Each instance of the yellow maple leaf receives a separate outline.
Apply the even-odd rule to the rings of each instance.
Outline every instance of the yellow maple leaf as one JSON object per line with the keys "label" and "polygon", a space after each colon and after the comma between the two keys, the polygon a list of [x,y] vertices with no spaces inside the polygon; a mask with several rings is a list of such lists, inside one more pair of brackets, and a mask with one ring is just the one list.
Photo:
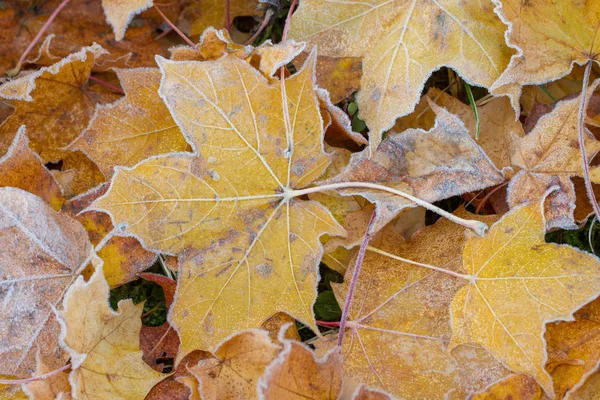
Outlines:
{"label": "yellow maple leaf", "polygon": [[370,128],[370,140],[372,152],[378,147],[382,132],[392,127],[396,118],[409,114],[417,103],[425,82],[431,73],[443,66],[454,68],[468,81],[483,86],[491,86],[507,65],[512,51],[505,44],[503,35],[505,27],[494,13],[492,2],[461,2],[453,0],[402,0],[398,1],[378,0],[370,2],[350,1],[306,0],[302,2],[292,19],[290,38],[318,45],[321,54],[336,57],[363,57],[363,72],[358,99],[361,117]]}
{"label": "yellow maple leaf", "polygon": [[82,276],[70,287],[65,296],[63,310],[58,313],[61,326],[61,344],[70,355],[72,371],[69,378],[74,398],[139,399],[145,397],[152,387],[167,376],[153,370],[142,359],[142,353],[139,347],[139,340],[143,302],[135,306],[131,299],[119,301],[117,312],[111,310],[108,302],[109,288],[100,265],[87,283]]}
{"label": "yellow maple leaf", "polygon": [[95,113],[88,127],[69,145],[70,149],[81,150],[97,164],[106,177],[112,176],[114,165],[131,166],[147,158],[155,155],[186,150],[187,144],[181,133],[159,95],[158,91],[161,75],[159,69],[117,69],[116,72],[126,96],[112,104],[97,106]]}
{"label": "yellow maple leaf", "polygon": [[256,330],[241,333],[222,343],[215,352],[213,357],[200,360],[197,365],[187,367],[199,383],[199,391],[202,399],[258,399],[256,387],[258,379],[264,374],[267,367],[279,354],[281,347],[272,342],[267,332]]}
{"label": "yellow maple leaf", "polygon": [[517,54],[513,55],[507,68],[490,89],[495,92],[511,94],[514,109],[519,111],[519,99],[522,86],[553,81],[569,74],[576,63],[581,65],[593,59],[598,64],[597,56],[600,51],[600,40],[597,40],[597,30],[600,23],[600,5],[597,1],[587,2],[564,0],[549,2],[542,0],[533,0],[525,2],[518,0],[493,0],[497,7],[496,12],[509,27],[507,38],[508,44],[517,50]]}
{"label": "yellow maple leaf", "polygon": [[37,348],[44,349],[41,353],[41,361],[50,368],[57,368],[64,365],[64,356],[58,348],[59,327],[54,316],[53,307],[58,307],[66,290],[88,263],[92,253],[92,247],[82,226],[70,217],[56,212],[40,198],[17,188],[0,188],[0,272],[2,288],[0,298],[4,306],[0,315],[0,336],[2,340],[0,367],[7,373],[21,377],[29,376],[35,370]]}
{"label": "yellow maple leaf", "polygon": [[325,207],[316,202],[298,200],[292,192],[310,185],[327,167],[330,158],[323,152],[323,128],[314,87],[314,54],[302,70],[284,81],[272,84],[249,64],[235,57],[226,57],[210,62],[177,62],[160,59],[159,63],[164,75],[160,92],[187,140],[195,149],[196,155],[171,155],[147,160],[132,168],[117,168],[110,190],[91,207],[110,212],[115,225],[125,223],[127,232],[138,237],[145,247],[174,255],[184,252],[179,261],[179,289],[168,319],[179,332],[182,343],[179,358],[196,348],[210,350],[232,333],[257,326],[277,311],[285,311],[315,329],[312,305],[316,297],[317,265],[323,252],[318,237],[324,234],[343,235],[344,231]]}
{"label": "yellow maple leaf", "polygon": [[597,296],[600,290],[600,261],[593,256],[570,247],[547,243],[544,239],[545,225],[540,202],[513,209],[491,227],[489,233],[484,237],[468,239],[463,252],[463,262],[469,284],[458,292],[452,302],[452,348],[459,344],[472,342],[481,344],[512,370],[533,376],[548,395],[553,395],[552,380],[544,368],[546,359],[545,342],[543,338],[544,326],[548,321],[572,319],[572,313],[584,304]]}

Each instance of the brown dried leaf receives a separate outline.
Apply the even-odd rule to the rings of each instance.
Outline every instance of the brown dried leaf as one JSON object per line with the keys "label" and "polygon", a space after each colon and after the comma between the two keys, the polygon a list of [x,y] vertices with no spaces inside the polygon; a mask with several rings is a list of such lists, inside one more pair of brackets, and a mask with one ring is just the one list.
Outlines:
{"label": "brown dried leaf", "polygon": [[42,198],[55,210],[59,210],[64,202],[61,192],[61,189],[50,171],[45,168],[40,157],[29,148],[29,140],[26,135],[25,126],[21,126],[12,144],[5,155],[0,158],[0,187],[14,187],[22,189]]}
{"label": "brown dried leaf", "polygon": [[36,353],[40,352],[41,361],[51,370],[64,365],[65,358],[58,346],[59,327],[53,312],[53,307],[58,307],[66,290],[91,259],[92,247],[82,226],[67,215],[56,213],[41,199],[27,192],[13,188],[0,188],[0,263],[2,286],[1,300],[4,305],[0,320],[0,336],[2,340],[0,364],[3,371],[19,377],[29,376],[36,368]]}
{"label": "brown dried leaf", "polygon": [[214,357],[201,360],[194,366],[189,366],[188,370],[195,376],[199,383],[199,392],[202,399],[257,399],[257,381],[264,374],[267,367],[277,356],[282,348],[272,342],[267,332],[254,330],[238,334],[220,345],[214,353]]}
{"label": "brown dried leaf", "polygon": [[540,387],[533,378],[531,378],[526,375],[509,375],[509,376],[492,385],[484,391],[473,396],[470,400],[509,400],[513,399],[526,400],[541,400],[543,393]]}
{"label": "brown dried leaf", "polygon": [[261,399],[270,400],[286,399],[293,400],[309,399],[320,400],[336,400],[341,392],[342,384],[342,371],[340,358],[337,349],[330,352],[319,360],[312,350],[299,342],[284,340],[284,348],[274,362],[269,365],[263,376],[259,380],[257,389]]}

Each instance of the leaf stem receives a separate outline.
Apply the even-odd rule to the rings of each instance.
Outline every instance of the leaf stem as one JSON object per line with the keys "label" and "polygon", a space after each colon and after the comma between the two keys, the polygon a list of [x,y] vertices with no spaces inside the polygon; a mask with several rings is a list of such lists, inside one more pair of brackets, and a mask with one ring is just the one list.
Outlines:
{"label": "leaf stem", "polygon": [[16,76],[19,72],[26,58],[31,51],[39,41],[41,37],[59,13],[71,0],[63,0],[58,6],[52,13],[48,19],[43,25],[21,56],[17,64],[13,69],[9,71],[9,75]]}
{"label": "leaf stem", "polygon": [[374,210],[372,214],[358,252],[351,278],[343,309],[339,327],[338,341],[338,345],[341,349],[351,304],[362,265],[372,233],[371,231],[376,219],[376,211]]}
{"label": "leaf stem", "polygon": [[104,81],[99,79],[95,77],[90,75],[89,78],[89,80],[96,82],[106,87],[111,89],[116,92],[120,94],[125,94],[124,91],[117,87]]}
{"label": "leaf stem", "polygon": [[9,385],[25,384],[28,383],[40,380],[43,380],[53,376],[67,369],[71,368],[71,364],[67,364],[67,365],[42,375],[37,376],[24,379],[12,380],[0,379],[0,384]]}
{"label": "leaf stem", "polygon": [[360,188],[378,190],[386,192],[408,199],[416,204],[425,208],[460,225],[473,230],[479,235],[483,235],[488,228],[486,224],[482,222],[474,220],[466,220],[458,217],[428,202],[396,189],[374,183],[366,182],[341,182],[339,183],[333,183],[300,190],[291,190],[286,194],[289,198],[322,191],[343,189],[356,188]]}
{"label": "leaf stem", "polygon": [[339,327],[341,323],[339,322],[335,322],[321,321],[317,320],[316,323],[319,325],[331,327]]}
{"label": "leaf stem", "polygon": [[592,66],[594,61],[590,59],[586,65],[582,84],[581,97],[578,118],[578,135],[579,147],[582,159],[583,175],[586,190],[588,198],[597,217],[600,218],[600,209],[594,193],[589,174],[589,169],[586,151],[584,142],[585,132],[585,123],[587,100],[587,93]]}
{"label": "leaf stem", "polygon": [[281,41],[281,43],[285,43],[287,39],[287,37],[290,27],[291,21],[291,17],[296,6],[297,2],[297,0],[292,0],[285,23]]}
{"label": "leaf stem", "polygon": [[155,3],[154,7],[159,14],[168,25],[188,44],[193,47],[197,46],[196,45],[172,23],[160,9]]}
{"label": "leaf stem", "polygon": [[401,257],[384,251],[372,246],[368,246],[367,250],[372,252],[377,253],[396,260],[410,264],[422,267],[438,272],[442,273],[461,279],[471,282],[473,279],[472,275],[462,274],[452,271],[431,265],[417,262],[412,260]]}
{"label": "leaf stem", "polygon": [[230,4],[230,0],[226,0],[226,14],[225,19],[226,17],[225,23],[225,27],[228,32],[229,32],[231,27]]}
{"label": "leaf stem", "polygon": [[264,29],[268,24],[273,14],[273,13],[272,9],[268,8],[259,27],[252,37],[246,41],[245,45],[249,45],[253,43],[259,36],[263,31]]}

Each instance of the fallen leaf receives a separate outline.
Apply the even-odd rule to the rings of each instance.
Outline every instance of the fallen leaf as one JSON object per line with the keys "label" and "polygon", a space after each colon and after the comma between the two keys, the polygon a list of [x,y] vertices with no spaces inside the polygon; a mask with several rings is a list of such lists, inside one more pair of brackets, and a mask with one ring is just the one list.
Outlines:
{"label": "fallen leaf", "polygon": [[16,188],[0,188],[0,264],[2,287],[1,301],[4,306],[1,316],[0,333],[2,340],[0,366],[4,372],[20,377],[29,377],[36,368],[36,353],[40,351],[41,362],[52,369],[64,366],[65,357],[58,346],[59,327],[52,308],[59,306],[66,290],[91,260],[92,247],[82,226],[67,215],[57,213],[40,198]]}
{"label": "fallen leaf", "polygon": [[194,60],[199,61],[216,60],[227,54],[243,59],[247,57],[250,53],[251,46],[245,46],[234,43],[226,29],[222,29],[218,30],[212,27],[208,27],[202,33],[199,39],[199,43],[195,47],[182,45],[171,47],[169,51],[171,55],[170,59],[176,61],[190,61]]}
{"label": "fallen leaf", "polygon": [[[575,207],[575,192],[570,177],[583,175],[582,164],[578,141],[578,110],[580,102],[579,98],[558,102],[552,111],[540,118],[532,131],[525,136],[515,140],[515,150],[511,157],[512,164],[522,169],[512,179],[509,184],[507,198],[509,206],[513,208],[519,204],[526,202],[536,202],[543,197],[549,188],[556,185],[560,187],[560,191],[555,191],[548,196],[545,205],[545,216],[548,229],[557,227],[565,229],[572,229],[576,227],[573,214]],[[587,156],[590,160],[600,149],[600,141],[596,140],[590,132],[586,130],[585,143]],[[593,87],[597,86],[600,81],[596,81]]]}
{"label": "fallen leaf", "polygon": [[472,237],[467,240],[463,255],[463,263],[469,277],[469,284],[462,288],[452,302],[452,340],[450,349],[461,343],[479,343],[515,372],[533,376],[548,395],[553,395],[552,380],[544,368],[546,359],[545,342],[542,336],[545,323],[552,321],[570,319],[574,311],[597,296],[600,289],[600,262],[593,256],[570,247],[547,243],[544,239],[545,227],[541,202],[516,207],[490,228],[489,233],[483,237]]}
{"label": "fallen leaf", "polygon": [[302,341],[298,332],[295,326],[295,321],[292,317],[285,313],[280,312],[274,315],[268,319],[261,325],[261,329],[266,330],[269,334],[270,340],[277,344],[280,344],[279,339],[279,335],[282,329],[286,325],[290,325],[285,331],[284,335],[284,339]]}
{"label": "fallen leaf", "polygon": [[[156,261],[157,255],[144,249],[135,237],[117,236],[110,237],[97,254],[104,262],[103,269],[106,278],[112,288],[116,287],[136,279],[140,272],[150,267]],[[113,234],[114,227],[110,220],[110,215],[97,211],[84,211],[88,206],[96,199],[105,193],[108,188],[108,185],[102,185],[94,189],[71,199],[64,205],[63,210],[81,223],[85,228],[92,244],[97,245],[102,242],[106,235]]]}
{"label": "fallen leaf", "polygon": [[105,177],[111,177],[115,166],[131,166],[152,156],[174,152],[185,151],[187,144],[169,111],[158,93],[161,75],[159,69],[118,69],[116,72],[126,96],[111,104],[98,105],[88,127],[69,145],[69,149],[82,151],[99,166]]}
{"label": "fallen leaf", "polygon": [[574,314],[575,321],[550,323],[546,327],[545,338],[547,342],[548,358],[546,369],[553,378],[555,393],[558,398],[562,398],[571,394],[571,390],[582,385],[588,376],[598,369],[600,356],[600,300],[598,299],[585,306]]}
{"label": "fallen leaf", "polygon": [[585,383],[574,392],[570,397],[571,400],[598,400],[600,397],[600,371],[598,371],[590,376]]}
{"label": "fallen leaf", "polygon": [[116,41],[118,41],[123,39],[126,30],[134,15],[138,14],[147,9],[153,5],[153,0],[129,0],[125,1],[119,0],[102,0],[102,7],[103,7],[107,22],[112,26]]}
{"label": "fallen leaf", "polygon": [[117,312],[111,310],[108,302],[109,294],[109,286],[105,279],[101,265],[87,283],[82,277],[78,278],[65,295],[63,310],[59,312],[59,320],[61,324],[61,344],[70,356],[72,369],[69,377],[74,398],[86,398],[137,399],[145,397],[153,386],[166,376],[153,370],[142,361],[142,353],[139,347],[139,336],[143,304],[136,305],[129,299],[119,301]]}
{"label": "fallen leaf", "polygon": [[282,348],[272,342],[267,332],[256,330],[241,333],[226,341],[217,348],[213,357],[200,360],[197,365],[187,367],[199,382],[199,393],[202,399],[257,399],[257,381],[265,372],[266,367],[275,359]]}
{"label": "fallen leaf", "polygon": [[[365,151],[353,155],[347,167],[337,176],[327,182],[373,182],[404,191],[428,202],[434,202],[463,193],[481,189],[501,183],[504,179],[484,152],[470,136],[464,125],[458,118],[442,108],[430,103],[437,115],[435,126],[430,130],[411,129],[401,133],[390,133],[373,154]],[[401,197],[374,190],[362,189],[344,189],[341,193],[348,195],[359,195],[377,205],[377,219],[373,231],[377,231],[395,217],[402,209],[414,206],[412,202]]]}
{"label": "fallen leaf", "polygon": [[[21,385],[8,385],[0,384],[0,396],[5,400],[28,400],[29,396],[21,390]],[[15,378],[10,376],[4,375],[0,375],[1,379],[13,379]]]}
{"label": "fallen leaf", "polygon": [[497,6],[495,10],[502,20],[509,28],[507,38],[508,45],[517,50],[506,69],[493,85],[491,91],[510,95],[513,106],[518,114],[519,108],[519,100],[522,85],[543,83],[559,79],[570,73],[575,63],[582,65],[590,60],[594,60],[600,49],[600,41],[595,41],[595,33],[600,22],[600,4],[595,1],[591,4],[568,1],[560,1],[549,4],[543,0],[534,0],[524,3],[520,0],[492,0]]}
{"label": "fallen leaf", "polygon": [[108,95],[104,92],[96,92],[89,90],[87,83],[95,58],[105,51],[95,44],[71,55],[50,67],[45,67],[35,72],[6,83],[0,87],[0,97],[15,108],[14,112],[0,127],[0,152],[4,153],[12,141],[20,125],[27,125],[31,148],[39,154],[45,162],[60,160],[65,152],[59,149],[69,144],[87,124],[93,114],[96,103],[116,99],[115,95]]}
{"label": "fallen leaf", "polygon": [[[433,225],[423,228],[407,241],[396,230],[386,228],[377,247],[368,246],[350,309],[348,325],[350,329],[344,338],[342,353],[345,386],[345,392],[352,393],[360,383],[389,392],[393,396],[406,399],[441,399],[452,393],[456,398],[481,389],[506,374],[506,370],[480,347],[455,349],[458,356],[454,357],[446,348],[451,331],[449,306],[454,295],[465,283],[455,277],[404,262],[402,258],[425,264],[441,265],[445,270],[461,272],[461,250],[466,240],[465,228],[442,218]],[[351,263],[343,283],[332,285],[339,303],[344,303],[348,289],[348,283],[354,267]],[[483,217],[468,214],[464,209],[455,213],[462,218],[475,218],[489,223],[498,219],[493,216]],[[470,357],[460,357],[463,351],[470,351]]]}
{"label": "fallen leaf", "polygon": [[26,135],[25,125],[19,128],[12,144],[4,156],[0,157],[0,187],[13,187],[25,190],[42,198],[55,210],[59,210],[64,202],[60,188],[50,171],[45,168],[40,157],[29,148],[29,140]]}
{"label": "fallen leaf", "polygon": [[[100,1],[72,0],[58,14],[45,31],[45,35],[61,38],[48,43],[45,52],[59,59],[96,42],[109,51],[110,55],[101,56],[98,62],[116,60],[121,60],[131,67],[155,65],[154,55],[164,53],[159,43],[153,40],[152,32],[157,23],[148,18],[137,17],[121,41],[116,41],[111,29],[103,16],[104,12]],[[59,6],[62,0],[51,0],[40,3],[29,1],[8,0],[4,2],[5,6],[0,9],[0,25],[2,32],[0,39],[0,48],[4,49],[0,57],[0,74],[4,75],[8,70],[14,68],[21,55],[31,42],[55,9]],[[30,60],[38,65],[47,66],[51,58]],[[34,47],[31,54],[37,54],[44,47],[41,39],[39,44]],[[97,65],[93,70],[103,70],[103,66]]]}
{"label": "fallen leaf", "polygon": [[483,86],[490,86],[500,75],[509,61],[512,51],[504,42],[503,36],[505,27],[495,14],[491,3],[417,0],[392,2],[379,0],[372,3],[316,0],[302,1],[292,20],[289,38],[317,45],[321,54],[333,57],[363,57],[361,87],[357,97],[361,119],[365,121],[370,130],[370,149],[373,153],[379,144],[383,132],[392,127],[396,118],[409,114],[417,103],[425,82],[433,71],[445,66],[453,68],[467,81]]}
{"label": "fallen leaf", "polygon": [[[165,99],[184,135],[196,151],[196,155],[173,155],[149,159],[132,168],[117,168],[109,191],[91,207],[108,211],[116,224],[127,224],[126,232],[139,238],[147,248],[174,255],[184,252],[179,259],[179,288],[168,318],[181,337],[180,358],[194,349],[213,350],[216,345],[235,332],[256,327],[276,312],[283,311],[316,330],[312,308],[316,295],[317,265],[323,252],[318,239],[322,234],[343,235],[344,231],[320,203],[286,198],[286,191],[305,187],[321,175],[330,161],[322,149],[323,130],[316,97],[313,90],[314,55],[302,70],[281,83],[269,84],[263,76],[248,64],[234,57],[226,57],[210,62],[178,62],[163,60],[159,62],[164,75],[159,93]],[[294,122],[287,126],[288,116],[294,116]],[[288,146],[287,137],[294,139]]]}
{"label": "fallen leaf", "polygon": [[401,132],[411,128],[419,128],[427,131],[434,127],[436,114],[429,105],[427,98],[444,108],[461,119],[471,136],[491,160],[498,170],[502,171],[503,175],[509,178],[514,174],[510,160],[514,145],[514,139],[522,137],[525,133],[522,124],[516,117],[508,99],[504,97],[495,98],[483,105],[478,107],[478,113],[480,121],[480,129],[479,138],[476,138],[476,120],[472,108],[455,97],[432,87],[417,105],[413,113],[398,120],[393,129],[397,132]]}
{"label": "fallen leaf", "polygon": [[307,399],[334,400],[338,398],[342,385],[342,374],[340,357],[337,349],[332,351],[320,359],[316,357],[313,351],[301,343],[284,339],[284,348],[275,360],[270,364],[258,383],[257,388],[260,398],[266,400],[289,399]]}
{"label": "fallen leaf", "polygon": [[525,375],[511,375],[492,385],[484,391],[473,396],[470,400],[509,400],[515,398],[522,400],[541,400],[543,392],[535,380]]}

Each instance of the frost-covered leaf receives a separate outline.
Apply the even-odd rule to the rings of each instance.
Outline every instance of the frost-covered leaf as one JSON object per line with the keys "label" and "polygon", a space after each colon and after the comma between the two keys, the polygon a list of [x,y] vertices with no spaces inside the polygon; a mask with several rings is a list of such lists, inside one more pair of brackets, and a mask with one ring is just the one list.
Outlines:
{"label": "frost-covered leaf", "polygon": [[390,0],[356,1],[305,0],[293,16],[290,34],[291,38],[317,45],[321,54],[336,57],[363,57],[363,72],[358,99],[361,118],[369,125],[371,150],[376,150],[383,132],[392,127],[396,118],[409,114],[417,103],[425,82],[432,72],[443,66],[454,67],[467,81],[484,86],[491,86],[507,65],[512,52],[504,42],[505,27],[495,14],[491,2],[465,2],[454,0]]}
{"label": "frost-covered leaf", "polygon": [[53,369],[64,365],[65,358],[58,346],[59,327],[52,308],[59,307],[66,290],[91,260],[92,246],[83,227],[69,216],[55,212],[40,198],[16,188],[0,188],[0,277],[2,309],[0,321],[0,335],[2,339],[0,365],[4,372],[21,377],[31,375],[36,367],[36,353],[40,352],[41,362]]}

